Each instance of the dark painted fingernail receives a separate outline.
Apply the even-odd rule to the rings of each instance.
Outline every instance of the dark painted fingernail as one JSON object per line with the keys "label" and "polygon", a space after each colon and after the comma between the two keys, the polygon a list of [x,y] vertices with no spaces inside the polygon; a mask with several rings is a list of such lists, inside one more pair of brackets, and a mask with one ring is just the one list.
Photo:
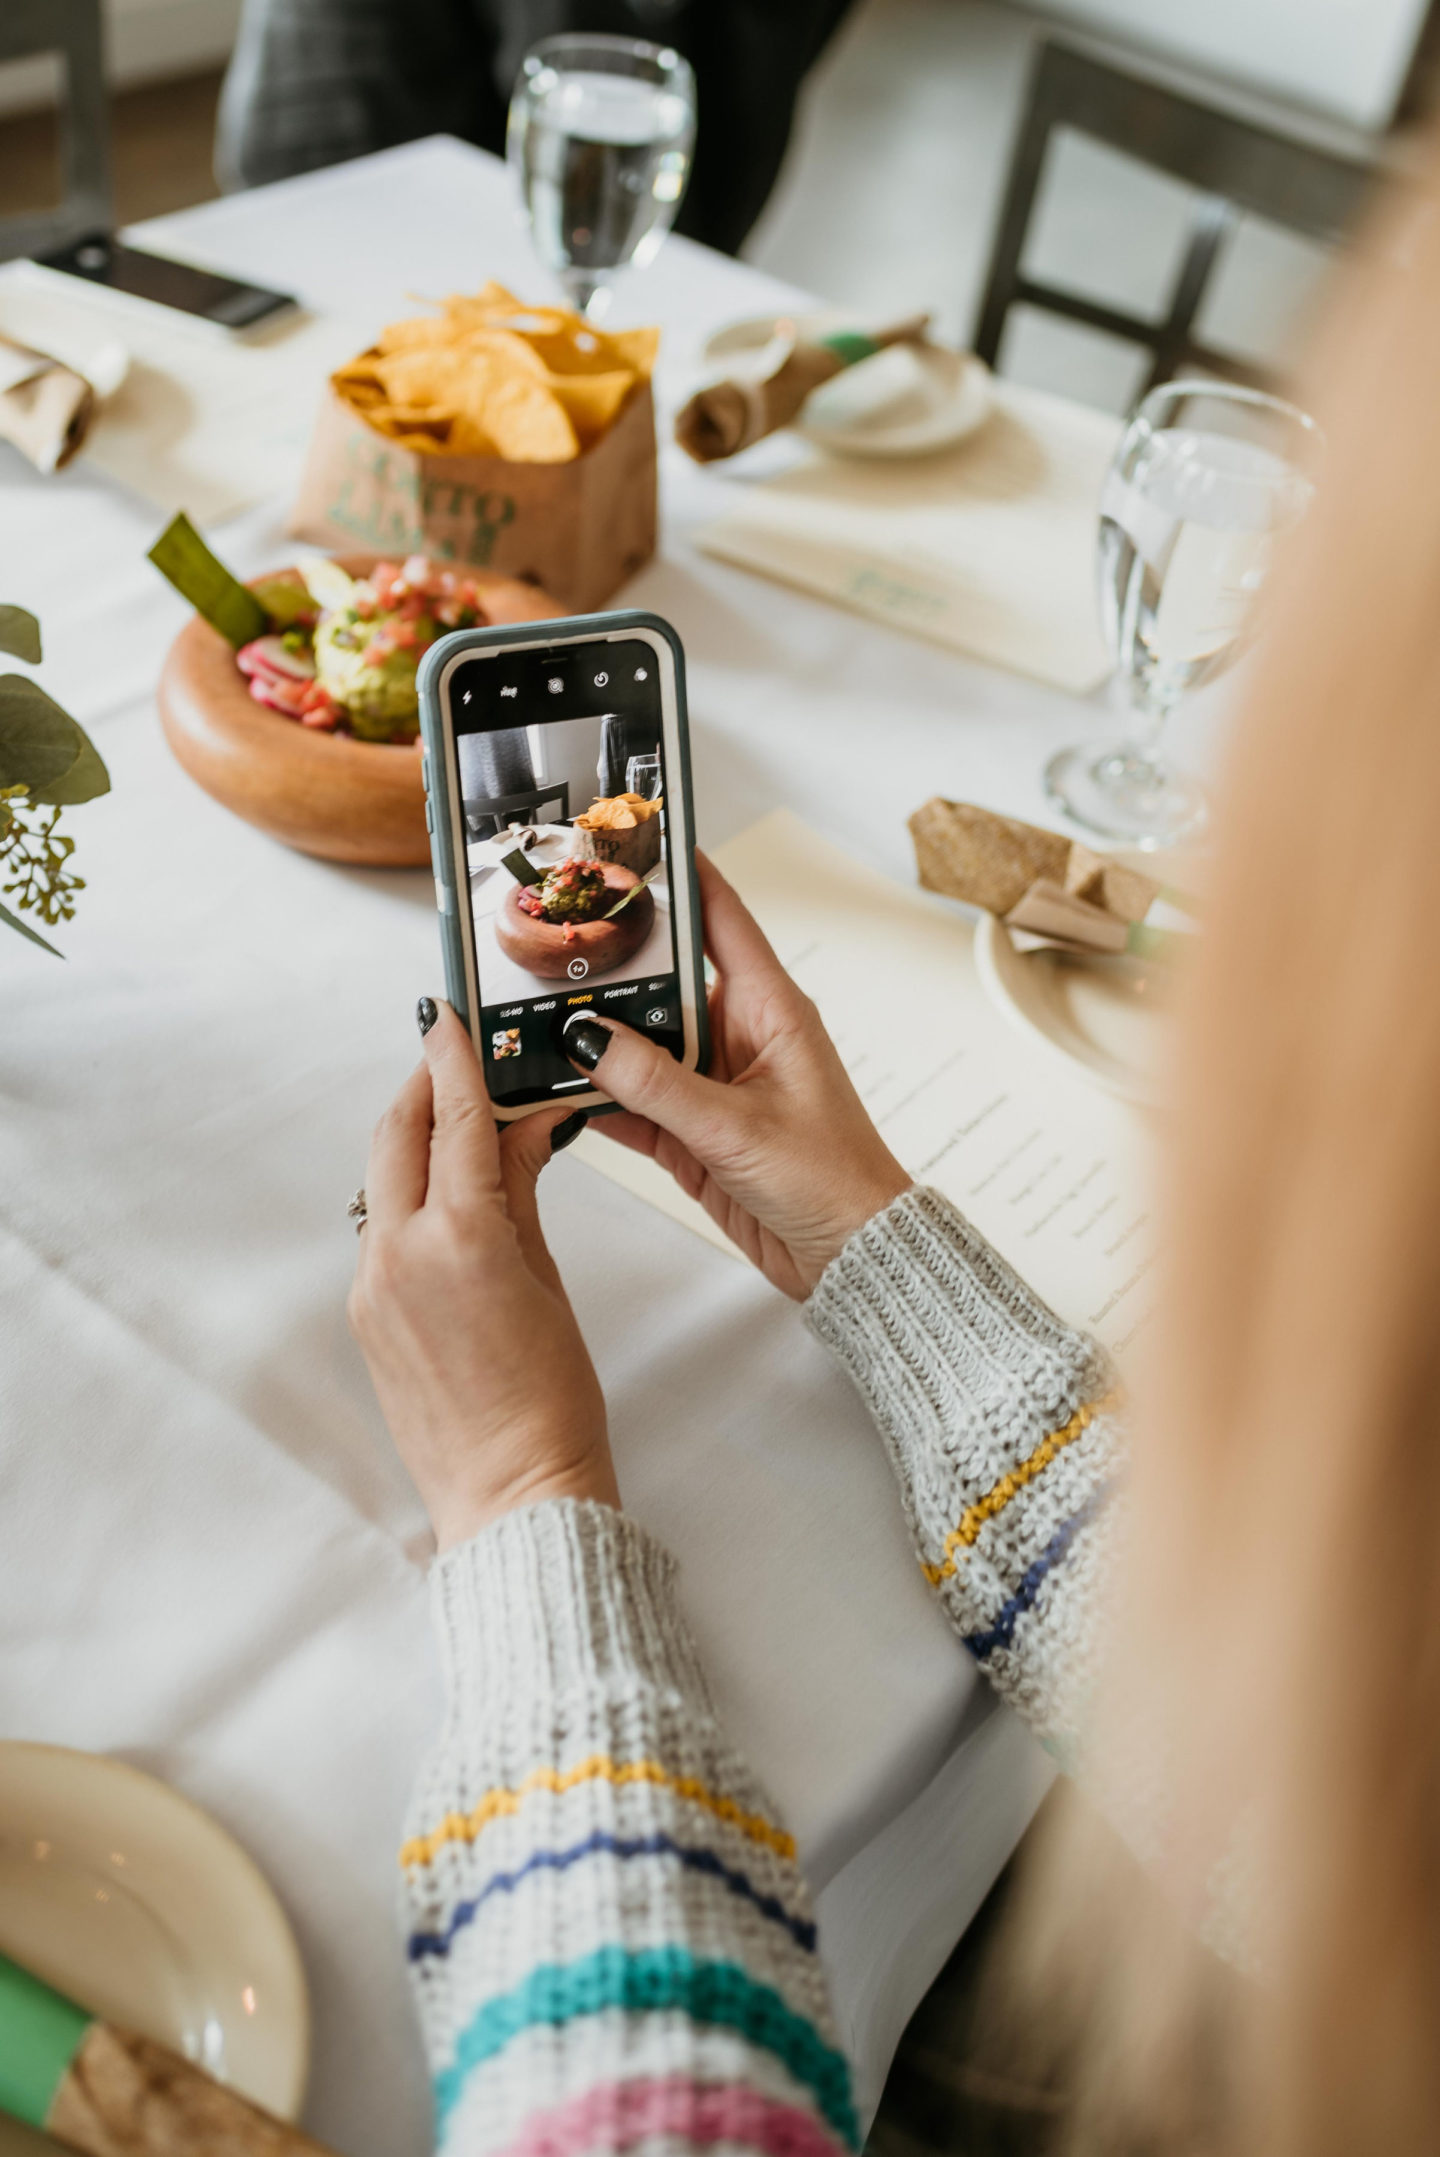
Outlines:
{"label": "dark painted fingernail", "polygon": [[581,1134],[588,1119],[584,1112],[576,1112],[552,1128],[550,1140],[550,1151],[552,1156],[567,1147]]}
{"label": "dark painted fingernail", "polygon": [[423,1039],[438,1020],[438,1007],[434,999],[428,996],[421,996],[416,1005],[416,1019],[419,1032]]}
{"label": "dark painted fingernail", "polygon": [[590,1019],[577,1019],[564,1030],[564,1051],[570,1060],[584,1069],[593,1071],[610,1044],[611,1036],[609,1029]]}

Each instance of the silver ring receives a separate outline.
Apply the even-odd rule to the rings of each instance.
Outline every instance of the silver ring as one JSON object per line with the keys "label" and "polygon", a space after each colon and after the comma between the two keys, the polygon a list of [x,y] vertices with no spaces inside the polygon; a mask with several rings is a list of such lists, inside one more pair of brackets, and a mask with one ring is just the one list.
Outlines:
{"label": "silver ring", "polygon": [[357,1235],[363,1230],[368,1218],[368,1208],[365,1190],[363,1186],[356,1190],[349,1200],[346,1209],[347,1217],[354,1222]]}

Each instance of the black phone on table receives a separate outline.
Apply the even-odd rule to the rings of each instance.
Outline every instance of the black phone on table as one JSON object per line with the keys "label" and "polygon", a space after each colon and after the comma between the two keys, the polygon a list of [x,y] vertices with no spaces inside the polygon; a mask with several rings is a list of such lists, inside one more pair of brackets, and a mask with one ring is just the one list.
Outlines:
{"label": "black phone on table", "polygon": [[34,258],[39,268],[89,283],[127,301],[176,310],[211,328],[232,333],[248,332],[274,323],[296,309],[296,300],[280,292],[248,284],[190,264],[138,250],[104,233],[93,233],[51,253]]}
{"label": "black phone on table", "polygon": [[[419,677],[425,782],[448,996],[472,1034],[497,1119],[508,1121],[560,1103],[597,1112],[611,1106],[563,1053],[566,1027],[590,1012],[614,1017],[652,1037],[688,1068],[705,1069],[709,1055],[682,647],[672,626],[648,612],[618,612],[504,627],[478,627],[443,637],[425,654]],[[590,819],[597,801],[613,805]]]}

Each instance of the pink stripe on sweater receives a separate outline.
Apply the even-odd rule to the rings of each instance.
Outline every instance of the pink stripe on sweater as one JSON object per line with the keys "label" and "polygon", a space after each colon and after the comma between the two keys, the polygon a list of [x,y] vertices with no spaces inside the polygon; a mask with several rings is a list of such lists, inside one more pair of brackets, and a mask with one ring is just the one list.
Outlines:
{"label": "pink stripe on sweater", "polygon": [[840,2157],[840,2146],[807,2110],[774,2100],[742,2085],[703,2085],[684,2075],[598,2085],[550,2111],[534,2114],[500,2157],[577,2157],[601,2149],[619,2151],[654,2137],[670,2136],[702,2146],[723,2142],[745,2144],[769,2157]]}

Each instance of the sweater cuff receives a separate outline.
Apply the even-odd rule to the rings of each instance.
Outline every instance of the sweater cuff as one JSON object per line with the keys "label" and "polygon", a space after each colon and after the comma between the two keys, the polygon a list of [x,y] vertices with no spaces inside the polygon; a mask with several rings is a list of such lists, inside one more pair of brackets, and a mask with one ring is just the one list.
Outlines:
{"label": "sweater cuff", "polygon": [[950,1202],[930,1187],[914,1186],[854,1233],[820,1279],[806,1306],[807,1323],[847,1370],[866,1400],[946,1427],[951,1434],[972,1416],[993,1431],[998,1406],[1026,1422],[1055,1426],[1114,1384],[1106,1357],[1091,1337],[1061,1321]]}
{"label": "sweater cuff", "polygon": [[476,1707],[493,1716],[513,1705],[528,1721],[566,1700],[633,1692],[636,1684],[710,1714],[710,1698],[695,1645],[675,1600],[677,1564],[668,1551],[629,1517],[596,1501],[556,1499],[507,1513],[435,1561],[430,1577],[450,1714],[467,1716]]}

